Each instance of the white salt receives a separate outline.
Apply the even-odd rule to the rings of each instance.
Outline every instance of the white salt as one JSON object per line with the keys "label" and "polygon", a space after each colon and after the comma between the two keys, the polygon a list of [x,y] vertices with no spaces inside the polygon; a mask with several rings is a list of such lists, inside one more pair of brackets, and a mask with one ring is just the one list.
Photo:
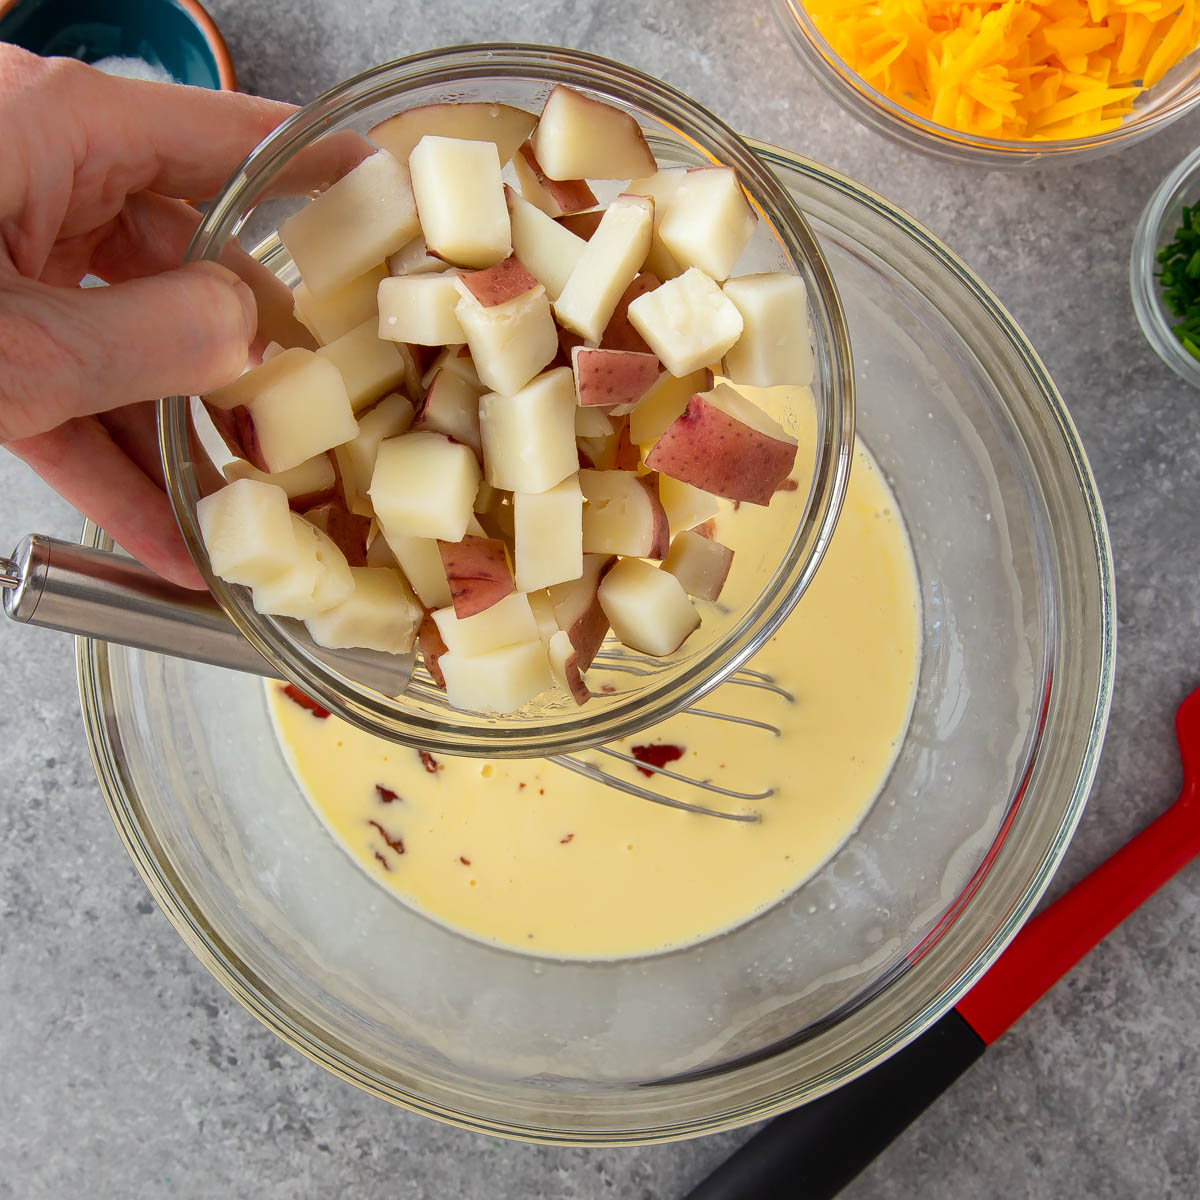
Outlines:
{"label": "white salt", "polygon": [[94,62],[92,66],[104,73],[125,78],[154,82],[173,83],[177,80],[161,64],[151,63],[139,57],[110,56]]}

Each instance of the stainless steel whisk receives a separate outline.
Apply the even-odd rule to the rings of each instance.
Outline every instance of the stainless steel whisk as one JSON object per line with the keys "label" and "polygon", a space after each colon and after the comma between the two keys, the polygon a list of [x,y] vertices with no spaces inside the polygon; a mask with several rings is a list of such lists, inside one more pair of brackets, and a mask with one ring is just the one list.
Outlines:
{"label": "stainless steel whisk", "polygon": [[[129,558],[40,535],[31,535],[22,540],[11,558],[0,558],[0,586],[5,614],[12,620],[276,679],[271,664],[247,642],[210,595],[172,585]],[[320,656],[331,665],[353,672],[357,679],[390,695],[404,689],[431,705],[450,706],[427,672],[410,655],[400,664],[394,655],[385,663],[376,655],[320,649]],[[550,755],[546,760],[606,786],[669,807],[736,822],[757,822],[756,812],[729,812],[652,790],[574,754]],[[751,792],[728,788],[714,782],[650,763],[603,744],[586,751],[701,792],[702,801],[753,803],[770,798],[774,789]],[[639,675],[649,673],[642,661],[622,649],[604,647],[589,672]],[[795,698],[766,673],[743,669],[733,674],[721,687],[762,690],[787,703]],[[780,736],[780,728],[769,722],[693,706],[684,713]]]}

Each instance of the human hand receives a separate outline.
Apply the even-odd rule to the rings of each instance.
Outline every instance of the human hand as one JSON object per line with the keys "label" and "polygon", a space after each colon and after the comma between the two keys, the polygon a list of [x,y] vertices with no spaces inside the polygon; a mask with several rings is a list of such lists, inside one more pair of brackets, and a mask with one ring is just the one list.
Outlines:
{"label": "human hand", "polygon": [[[70,60],[47,60],[0,44],[0,314],[0,440],[70,502],[103,527],[131,553],[165,577],[194,588],[204,586],[178,531],[163,485],[153,402],[163,395],[203,393],[232,379],[244,366],[256,323],[255,296],[234,272],[210,262],[178,267],[199,218],[187,202],[210,198],[255,145],[293,111],[291,106],[241,95],[111,78]],[[113,285],[107,288],[77,288],[88,272]]]}

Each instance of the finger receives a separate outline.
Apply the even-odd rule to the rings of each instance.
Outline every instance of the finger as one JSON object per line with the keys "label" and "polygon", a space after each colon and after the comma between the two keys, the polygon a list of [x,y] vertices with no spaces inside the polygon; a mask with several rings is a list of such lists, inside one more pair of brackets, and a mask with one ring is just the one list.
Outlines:
{"label": "finger", "polygon": [[0,379],[4,379],[5,403],[0,409],[0,439],[5,442],[44,432],[68,419],[168,395],[209,391],[235,377],[245,364],[257,317],[252,292],[231,273],[213,263],[197,263],[168,273],[107,288],[74,289],[0,279]]}
{"label": "finger", "polygon": [[157,407],[154,401],[146,401],[99,414],[98,419],[115,444],[136,464],[138,468],[160,488],[165,488],[157,427]]}
{"label": "finger", "polygon": [[9,448],[23,459],[50,485],[82,513],[103,527],[120,545],[140,561],[170,581],[199,590],[206,586],[187,550],[166,496],[126,455],[95,418],[79,418],[38,436],[10,443]]}

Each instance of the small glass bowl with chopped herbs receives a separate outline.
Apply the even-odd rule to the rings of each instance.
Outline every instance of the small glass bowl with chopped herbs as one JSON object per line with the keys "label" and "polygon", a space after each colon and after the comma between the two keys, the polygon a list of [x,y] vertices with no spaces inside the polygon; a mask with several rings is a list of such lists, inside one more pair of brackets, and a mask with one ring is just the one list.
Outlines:
{"label": "small glass bowl with chopped herbs", "polygon": [[1144,335],[1160,358],[1185,380],[1200,388],[1200,147],[1187,156],[1161,183],[1147,203],[1137,226],[1131,253],[1131,287],[1134,310]]}

